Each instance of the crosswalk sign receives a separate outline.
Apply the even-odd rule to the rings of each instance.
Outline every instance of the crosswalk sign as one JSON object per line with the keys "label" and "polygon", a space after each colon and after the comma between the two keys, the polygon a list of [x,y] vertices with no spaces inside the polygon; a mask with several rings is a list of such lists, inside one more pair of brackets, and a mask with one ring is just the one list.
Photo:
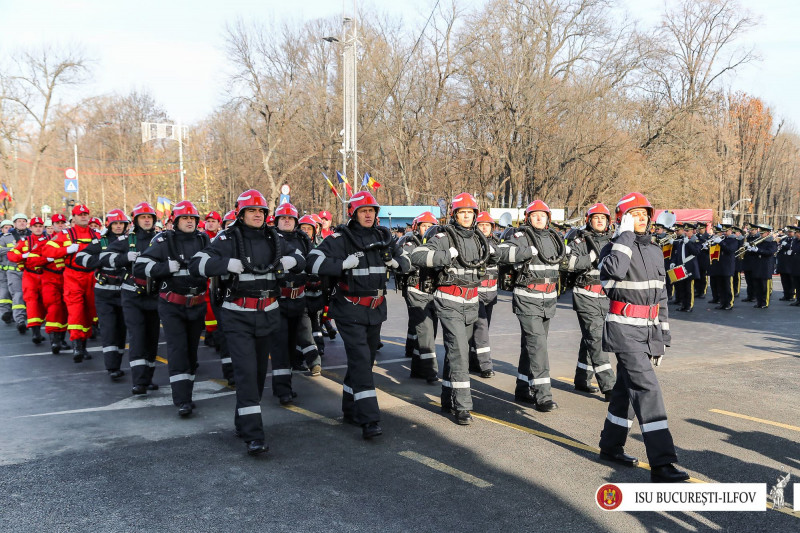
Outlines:
{"label": "crosswalk sign", "polygon": [[77,179],[65,179],[65,192],[70,193],[77,193],[78,191],[78,183]]}

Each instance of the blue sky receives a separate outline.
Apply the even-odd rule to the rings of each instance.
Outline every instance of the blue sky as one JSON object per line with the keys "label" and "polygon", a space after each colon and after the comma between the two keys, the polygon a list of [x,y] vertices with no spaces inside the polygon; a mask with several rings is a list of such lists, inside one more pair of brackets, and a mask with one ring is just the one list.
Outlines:
{"label": "blue sky", "polygon": [[[224,100],[224,26],[238,17],[261,20],[282,19],[303,20],[342,14],[344,3],[349,11],[353,1],[287,0],[139,0],[132,2],[89,0],[0,0],[0,57],[7,56],[15,47],[45,43],[80,43],[89,56],[97,60],[93,83],[83,93],[127,92],[133,89],[148,89],[174,119],[190,123],[203,117]],[[800,100],[796,96],[800,81],[797,59],[800,55],[800,3],[787,0],[741,0],[742,4],[761,19],[761,25],[748,34],[745,44],[753,44],[763,61],[746,66],[735,78],[725,80],[727,85],[763,98],[782,117],[792,124],[800,126]],[[415,27],[428,16],[434,0],[358,0],[360,4],[401,16]],[[622,0],[633,16],[646,25],[657,24],[664,0]],[[459,0],[466,6],[481,4],[483,0]]]}

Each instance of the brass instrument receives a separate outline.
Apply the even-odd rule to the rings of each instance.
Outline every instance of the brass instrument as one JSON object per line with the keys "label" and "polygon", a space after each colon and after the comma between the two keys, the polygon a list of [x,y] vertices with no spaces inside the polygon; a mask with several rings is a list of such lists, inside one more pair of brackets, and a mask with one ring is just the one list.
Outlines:
{"label": "brass instrument", "polygon": [[659,239],[655,239],[654,243],[662,248],[667,245],[672,243],[675,238],[675,232],[668,232],[665,236]]}
{"label": "brass instrument", "polygon": [[771,236],[771,233],[764,236],[758,238],[751,242],[747,243],[742,247],[736,250],[735,255],[737,259],[742,259],[747,252],[747,248],[751,246],[756,246],[767,239],[767,238]]}

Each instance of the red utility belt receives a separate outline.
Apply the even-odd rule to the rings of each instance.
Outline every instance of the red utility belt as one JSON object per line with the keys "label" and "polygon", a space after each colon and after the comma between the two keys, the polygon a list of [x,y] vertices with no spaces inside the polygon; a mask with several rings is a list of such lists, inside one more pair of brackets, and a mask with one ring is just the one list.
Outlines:
{"label": "red utility belt", "polygon": [[261,298],[243,297],[230,300],[231,303],[240,307],[262,311],[277,301],[277,298],[269,297]]}
{"label": "red utility belt", "polygon": [[545,284],[534,284],[526,285],[526,288],[530,290],[534,290],[539,292],[543,292],[547,293],[555,291],[557,287],[557,283],[549,283]]}
{"label": "red utility belt", "polygon": [[481,287],[495,287],[497,284],[498,280],[496,279],[487,279],[481,281]]}
{"label": "red utility belt", "polygon": [[374,309],[381,305],[385,299],[385,296],[373,297],[368,296],[364,297],[358,297],[344,296],[344,298],[350,302],[355,305],[360,305],[368,307]]}
{"label": "red utility belt", "polygon": [[653,320],[658,319],[659,309],[659,305],[639,305],[612,300],[611,299],[609,310],[610,313],[631,318],[641,318]]}
{"label": "red utility belt", "polygon": [[582,287],[582,289],[591,292],[599,294],[603,294],[603,287],[600,283],[595,285],[587,285]]}
{"label": "red utility belt", "polygon": [[294,299],[304,294],[306,287],[301,285],[300,287],[288,288],[280,288],[281,293],[281,297],[285,298]]}
{"label": "red utility belt", "polygon": [[205,304],[205,292],[193,296],[183,295],[172,292],[160,292],[159,295],[162,299],[170,303],[191,307],[202,304]]}
{"label": "red utility belt", "polygon": [[437,289],[447,294],[463,298],[468,300],[478,297],[478,287],[469,287],[471,288],[456,286],[458,285],[445,285],[443,286],[439,286]]}

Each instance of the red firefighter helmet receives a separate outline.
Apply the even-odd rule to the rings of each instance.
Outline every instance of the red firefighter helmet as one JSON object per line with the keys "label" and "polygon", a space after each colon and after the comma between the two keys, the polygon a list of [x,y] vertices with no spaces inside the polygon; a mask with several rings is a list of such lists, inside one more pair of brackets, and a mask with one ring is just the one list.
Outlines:
{"label": "red firefighter helmet", "polygon": [[493,225],[495,224],[495,222],[492,216],[486,211],[481,211],[478,215],[476,219],[476,223],[489,223]]}
{"label": "red firefighter helmet", "polygon": [[585,223],[588,227],[589,220],[593,215],[600,214],[605,215],[610,223],[611,215],[609,209],[602,203],[598,202],[590,207],[587,211],[585,218]]}
{"label": "red firefighter helmet", "polygon": [[213,211],[211,211],[206,215],[205,220],[207,220],[210,218],[216,220],[217,222],[221,222],[222,218],[219,212]]}
{"label": "red firefighter helmet", "polygon": [[299,215],[297,209],[290,203],[284,203],[277,207],[274,213],[275,217],[286,216],[293,217],[297,221]]}
{"label": "red firefighter helmet", "polygon": [[170,220],[175,221],[178,217],[185,216],[190,216],[196,218],[199,222],[200,214],[195,205],[190,201],[184,200],[177,203],[172,209]]}
{"label": "red firefighter helmet", "polygon": [[321,219],[332,220],[332,217],[330,212],[325,210],[322,211],[321,210],[317,216]]}
{"label": "red firefighter helmet", "polygon": [[632,192],[620,199],[615,208],[616,221],[618,224],[621,220],[622,216],[632,209],[643,208],[647,211],[649,218],[652,220],[654,212],[654,208],[643,194],[636,192]]}
{"label": "red firefighter helmet", "polygon": [[197,222],[197,229],[200,230],[205,230],[205,223],[203,220],[199,220],[201,221]]}
{"label": "red firefighter helmet", "polygon": [[89,214],[90,212],[88,207],[82,204],[77,204],[79,205],[76,205],[72,208],[71,213],[73,216],[83,214]]}
{"label": "red firefighter helmet", "polygon": [[152,215],[155,219],[156,213],[152,206],[147,202],[141,202],[134,207],[131,213],[131,219],[135,222],[136,217],[140,215]]}
{"label": "red firefighter helmet", "polygon": [[274,226],[275,221],[275,217],[272,215],[267,215],[265,218],[265,224]]}
{"label": "red firefighter helmet", "polygon": [[37,224],[44,225],[44,222],[41,217],[35,216],[29,220],[29,226],[33,226]]}
{"label": "red firefighter helmet", "polygon": [[317,232],[317,223],[313,215],[307,214],[300,218],[298,222],[298,227],[301,225],[308,225],[312,227],[314,236],[316,236]]}
{"label": "red firefighter helmet", "polygon": [[106,227],[109,227],[112,222],[122,222],[126,225],[130,224],[130,220],[126,214],[120,209],[113,209],[106,215]]}
{"label": "red firefighter helmet", "polygon": [[430,211],[426,211],[416,217],[412,222],[411,227],[412,231],[416,231],[419,224],[423,223],[438,224],[437,218]]}
{"label": "red firefighter helmet", "polygon": [[51,221],[54,223],[58,222],[62,222],[66,223],[67,221],[66,217],[63,214],[57,213],[53,215],[52,214]]}
{"label": "red firefighter helmet", "polygon": [[264,210],[265,215],[269,214],[269,210],[268,205],[263,195],[258,191],[254,189],[250,189],[240,194],[236,202],[237,213],[239,213],[245,208],[260,208]]}
{"label": "red firefighter helmet", "polygon": [[451,214],[455,214],[458,209],[466,208],[474,210],[477,217],[479,209],[478,204],[476,200],[471,194],[467,193],[461,193],[456,195],[451,202],[450,209]]}
{"label": "red firefighter helmet", "polygon": [[100,218],[96,217],[91,217],[89,221],[89,224],[95,224],[100,227],[104,226]]}
{"label": "red firefighter helmet", "polygon": [[548,216],[548,221],[551,217],[551,211],[549,207],[546,203],[541,200],[537,199],[530,203],[527,207],[525,211],[525,215],[526,219],[530,213],[539,211],[546,212]]}
{"label": "red firefighter helmet", "polygon": [[230,210],[230,211],[226,213],[222,220],[223,222],[226,221],[231,221],[231,222],[236,220],[236,211],[234,210]]}
{"label": "red firefighter helmet", "polygon": [[354,194],[349,201],[347,211],[350,218],[354,217],[355,214],[358,209],[364,207],[374,207],[376,212],[376,218],[379,211],[380,207],[373,195],[366,191],[361,191]]}

